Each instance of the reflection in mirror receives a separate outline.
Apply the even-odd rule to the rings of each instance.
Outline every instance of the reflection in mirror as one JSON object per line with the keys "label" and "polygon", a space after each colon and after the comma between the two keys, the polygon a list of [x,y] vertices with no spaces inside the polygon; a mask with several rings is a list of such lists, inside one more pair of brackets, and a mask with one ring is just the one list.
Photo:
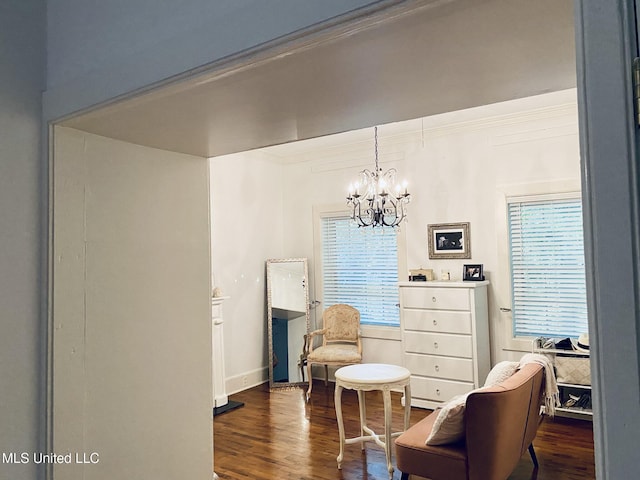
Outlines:
{"label": "reflection in mirror", "polygon": [[291,259],[269,259],[266,263],[266,269],[269,365],[269,381],[271,389],[304,385],[305,367],[302,356],[305,342],[305,338],[309,331],[309,313],[308,270],[306,258],[295,258]]}

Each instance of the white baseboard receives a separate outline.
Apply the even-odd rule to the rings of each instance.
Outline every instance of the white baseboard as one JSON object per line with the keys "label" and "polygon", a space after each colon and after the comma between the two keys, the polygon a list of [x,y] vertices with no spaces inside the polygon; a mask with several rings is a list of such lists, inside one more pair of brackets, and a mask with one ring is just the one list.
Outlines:
{"label": "white baseboard", "polygon": [[229,395],[243,391],[261,384],[268,381],[268,367],[261,368],[225,379],[225,384],[226,390]]}
{"label": "white baseboard", "polygon": [[[228,396],[254,387],[263,383],[268,382],[268,368],[266,367],[248,372],[225,379],[225,387]],[[324,380],[324,367],[320,365],[314,365],[312,371],[313,379]],[[340,367],[333,366],[329,366],[329,382],[335,382],[334,372]],[[305,371],[305,379],[306,377],[306,369]]]}

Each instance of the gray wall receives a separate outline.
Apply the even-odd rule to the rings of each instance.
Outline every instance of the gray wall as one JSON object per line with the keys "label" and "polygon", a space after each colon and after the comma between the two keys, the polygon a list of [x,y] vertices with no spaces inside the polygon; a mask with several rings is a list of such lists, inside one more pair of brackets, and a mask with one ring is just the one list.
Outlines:
{"label": "gray wall", "polygon": [[368,5],[396,3],[389,0],[333,0],[313,1],[287,0],[185,0],[178,2],[171,0],[115,0],[107,2],[87,2],[83,0],[49,0],[47,4],[48,28],[47,35],[48,57],[47,92],[44,98],[45,118],[52,119],[147,86],[208,64]]}
{"label": "gray wall", "polygon": [[[42,430],[41,385],[40,337],[41,325],[39,318],[40,291],[41,211],[40,185],[41,177],[40,161],[41,109],[40,95],[44,84],[44,41],[45,17],[44,0],[3,0],[0,4],[0,452],[31,452],[39,449],[39,434]],[[32,464],[24,465],[0,464],[0,480],[32,479],[36,477],[37,467]]]}

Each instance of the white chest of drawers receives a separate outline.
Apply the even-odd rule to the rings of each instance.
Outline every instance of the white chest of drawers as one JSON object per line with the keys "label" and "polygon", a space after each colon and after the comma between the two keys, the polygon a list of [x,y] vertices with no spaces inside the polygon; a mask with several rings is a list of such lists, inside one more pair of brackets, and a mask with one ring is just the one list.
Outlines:
{"label": "white chest of drawers", "polygon": [[436,281],[432,282],[400,282],[401,327],[403,351],[403,364],[411,373],[412,406],[433,409],[457,395],[465,393],[482,385],[490,369],[490,353],[487,296],[488,281],[475,282]]}

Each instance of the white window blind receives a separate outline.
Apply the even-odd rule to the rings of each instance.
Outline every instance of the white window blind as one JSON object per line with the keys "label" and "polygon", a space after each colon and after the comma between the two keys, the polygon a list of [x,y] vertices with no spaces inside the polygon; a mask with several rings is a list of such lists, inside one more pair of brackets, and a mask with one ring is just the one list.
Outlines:
{"label": "white window blind", "polygon": [[581,203],[579,199],[525,202],[508,202],[512,287],[512,307],[515,336],[577,337],[587,331],[587,316],[582,216]]}
{"label": "white window blind", "polygon": [[323,300],[325,308],[340,303],[352,305],[360,311],[362,324],[377,325],[399,325],[399,309],[397,243],[395,231],[386,229],[360,228],[348,217],[322,217],[322,257],[323,279]]}

